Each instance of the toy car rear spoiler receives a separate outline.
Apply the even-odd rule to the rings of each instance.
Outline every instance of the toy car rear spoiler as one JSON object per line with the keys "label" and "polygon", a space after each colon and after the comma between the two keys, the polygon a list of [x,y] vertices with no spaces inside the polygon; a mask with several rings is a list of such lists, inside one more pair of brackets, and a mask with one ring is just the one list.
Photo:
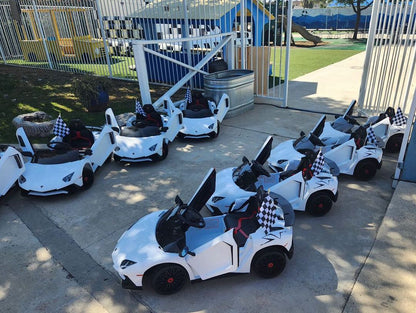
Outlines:
{"label": "toy car rear spoiler", "polygon": [[194,195],[188,203],[188,206],[199,212],[203,207],[215,191],[216,183],[216,172],[214,168],[211,168],[201,184]]}
{"label": "toy car rear spoiler", "polygon": [[270,156],[272,147],[273,137],[271,136],[269,136],[266,140],[255,158],[256,161],[262,165],[263,165]]}

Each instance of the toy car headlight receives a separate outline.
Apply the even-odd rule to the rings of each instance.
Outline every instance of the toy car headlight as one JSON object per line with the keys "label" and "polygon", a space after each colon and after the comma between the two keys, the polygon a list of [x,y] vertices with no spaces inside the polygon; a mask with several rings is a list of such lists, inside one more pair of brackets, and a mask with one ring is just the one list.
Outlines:
{"label": "toy car headlight", "polygon": [[210,124],[208,127],[209,129],[213,129],[214,127],[214,123]]}
{"label": "toy car headlight", "polygon": [[119,145],[118,147],[117,145],[114,149],[114,151],[119,151],[120,149]]}
{"label": "toy car headlight", "polygon": [[279,164],[281,164],[288,161],[289,160],[283,159],[279,160],[276,162]]}
{"label": "toy car headlight", "polygon": [[212,198],[212,202],[215,203],[219,201],[224,199],[225,197],[220,196],[216,196]]}
{"label": "toy car headlight", "polygon": [[152,145],[149,149],[151,151],[155,151],[157,146],[157,144]]}
{"label": "toy car headlight", "polygon": [[74,174],[74,172],[73,172],[69,174],[62,178],[64,179],[61,179],[65,182],[67,182],[71,181],[72,178]]}
{"label": "toy car headlight", "polygon": [[122,261],[120,265],[120,268],[123,269],[127,268],[127,267],[137,263],[137,262],[132,261],[127,259],[126,259]]}
{"label": "toy car headlight", "polygon": [[26,182],[26,178],[22,175],[21,174],[18,180],[20,184],[21,182],[21,184]]}

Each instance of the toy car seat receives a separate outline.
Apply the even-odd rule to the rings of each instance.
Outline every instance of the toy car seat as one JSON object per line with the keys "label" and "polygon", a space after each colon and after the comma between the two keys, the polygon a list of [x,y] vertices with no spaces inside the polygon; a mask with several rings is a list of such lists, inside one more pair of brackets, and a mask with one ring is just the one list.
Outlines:
{"label": "toy car seat", "polygon": [[395,116],[395,111],[393,107],[388,107],[385,113],[385,116],[388,116],[391,124],[392,124],[392,120]]}
{"label": "toy car seat", "polygon": [[186,108],[187,109],[183,111],[184,117],[191,118],[200,118],[209,117],[213,115],[209,107],[208,100],[207,98],[203,96],[201,92],[197,91],[193,91],[192,94],[192,103],[188,104]]}
{"label": "toy car seat", "polygon": [[353,138],[355,142],[357,149],[359,149],[363,146],[364,146],[367,135],[366,129],[362,126],[360,126],[351,134],[351,138]]}
{"label": "toy car seat", "polygon": [[244,246],[248,238],[249,234],[254,233],[260,226],[260,225],[257,219],[257,214],[259,210],[260,205],[264,197],[264,192],[262,188],[259,188],[256,195],[250,197],[248,201],[248,206],[246,212],[232,212],[227,214],[224,218],[224,222],[227,230],[233,229],[233,236],[238,246],[240,247]]}
{"label": "toy car seat", "polygon": [[146,114],[146,126],[153,126],[162,127],[163,125],[162,119],[160,115],[151,104],[145,104],[143,107],[143,109]]}
{"label": "toy car seat", "polygon": [[93,145],[94,141],[94,136],[92,132],[88,130],[80,119],[73,119],[69,124],[70,133],[63,138],[63,142],[69,143],[72,148],[79,149],[89,148]]}

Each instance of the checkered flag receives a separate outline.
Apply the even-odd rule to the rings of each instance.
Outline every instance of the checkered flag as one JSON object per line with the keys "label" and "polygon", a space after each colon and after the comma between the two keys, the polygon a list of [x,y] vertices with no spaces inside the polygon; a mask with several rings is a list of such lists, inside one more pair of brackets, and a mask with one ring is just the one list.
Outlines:
{"label": "checkered flag", "polygon": [[377,138],[372,127],[371,126],[367,128],[367,144],[377,145]]}
{"label": "checkered flag", "polygon": [[407,123],[407,119],[404,115],[400,107],[399,107],[395,115],[392,120],[392,123],[398,125],[396,126],[401,126],[406,124]]}
{"label": "checkered flag", "polygon": [[269,233],[272,226],[276,221],[278,219],[278,215],[276,213],[276,209],[277,205],[269,194],[264,199],[258,213],[257,214],[257,218],[260,225],[264,230],[266,235]]}
{"label": "checkered flag", "polygon": [[311,170],[315,176],[317,175],[323,170],[325,162],[324,159],[324,157],[321,151],[319,151],[314,162],[311,167]]}
{"label": "checkered flag", "polygon": [[190,88],[188,86],[185,96],[185,100],[187,104],[193,103],[192,102],[192,96]]}
{"label": "checkered flag", "polygon": [[70,133],[70,130],[66,124],[61,117],[61,115],[59,115],[54,126],[53,130],[53,134],[55,135],[63,138],[64,137]]}
{"label": "checkered flag", "polygon": [[143,108],[138,100],[136,100],[135,107],[135,113],[137,113],[145,117],[146,117],[146,113],[144,112]]}

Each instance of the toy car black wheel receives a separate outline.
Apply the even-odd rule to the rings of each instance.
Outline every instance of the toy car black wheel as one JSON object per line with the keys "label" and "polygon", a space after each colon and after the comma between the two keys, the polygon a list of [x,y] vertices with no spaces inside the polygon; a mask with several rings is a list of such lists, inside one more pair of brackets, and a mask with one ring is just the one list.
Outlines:
{"label": "toy car black wheel", "polygon": [[90,168],[86,167],[83,170],[82,174],[82,178],[83,184],[81,188],[82,190],[86,190],[90,188],[92,186],[94,179],[94,174],[92,170]]}
{"label": "toy car black wheel", "polygon": [[113,157],[114,161],[120,162],[121,158],[119,155],[113,154]]}
{"label": "toy car black wheel", "polygon": [[160,155],[156,154],[151,157],[153,161],[160,161],[166,159],[166,158],[168,155],[168,144],[164,142],[163,141],[162,150],[162,155]]}
{"label": "toy car black wheel", "polygon": [[184,268],[179,265],[173,264],[165,264],[167,265],[162,265],[153,270],[153,274],[151,279],[151,283],[152,287],[157,293],[165,295],[172,294],[178,292],[185,284],[189,279],[188,274]]}
{"label": "toy car black wheel", "polygon": [[329,194],[325,192],[316,192],[310,196],[307,202],[305,209],[307,212],[314,216],[322,216],[329,212],[332,206],[332,200]]}
{"label": "toy car black wheel", "polygon": [[389,138],[386,145],[386,151],[390,152],[391,153],[398,153],[400,150],[403,138],[403,134],[396,134]]}
{"label": "toy car black wheel", "polygon": [[357,164],[355,169],[354,171],[354,175],[357,179],[364,180],[368,180],[375,176],[377,169],[377,161],[375,160],[368,159],[364,159]]}
{"label": "toy car black wheel", "polygon": [[285,254],[281,251],[273,249],[274,250],[269,249],[262,251],[258,252],[254,258],[252,264],[252,270],[258,275],[263,278],[272,278],[277,276],[284,270],[286,263],[286,259]]}
{"label": "toy car black wheel", "polygon": [[217,132],[214,131],[209,134],[209,135],[211,138],[215,138],[218,137],[218,136],[220,132],[220,123],[217,122]]}

